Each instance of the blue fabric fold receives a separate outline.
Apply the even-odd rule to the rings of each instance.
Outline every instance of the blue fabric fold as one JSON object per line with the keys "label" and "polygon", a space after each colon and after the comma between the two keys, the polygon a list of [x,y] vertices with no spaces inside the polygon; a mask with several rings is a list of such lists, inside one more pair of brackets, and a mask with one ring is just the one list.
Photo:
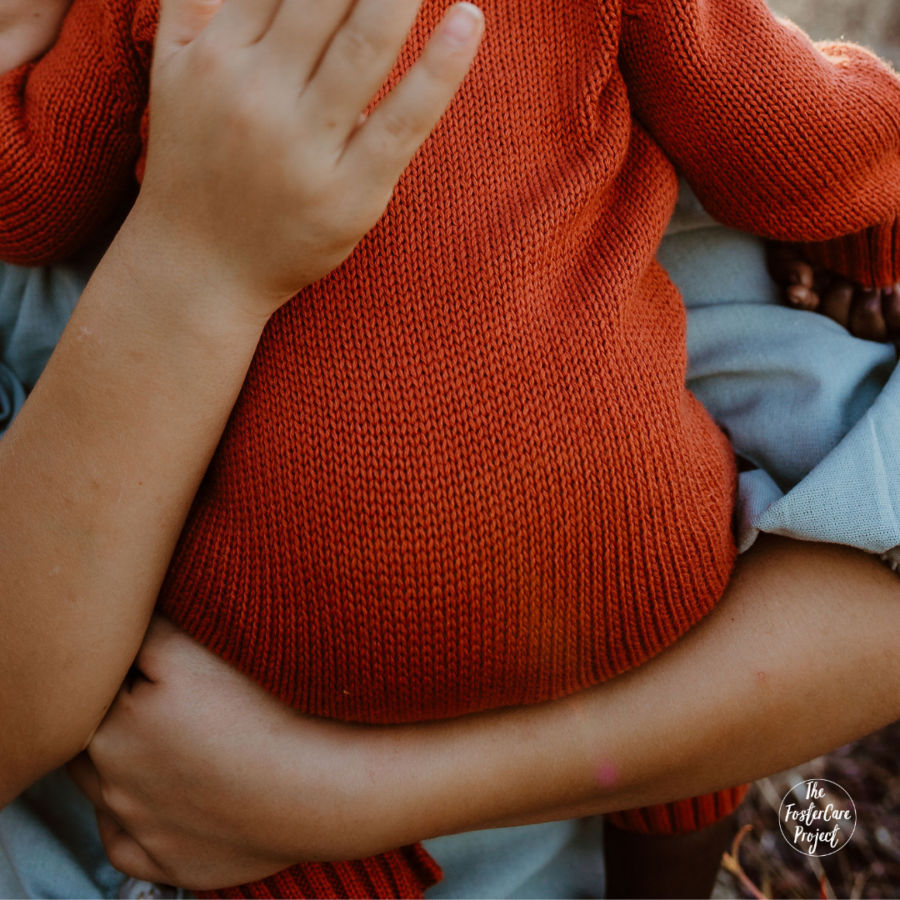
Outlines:
{"label": "blue fabric fold", "polygon": [[658,258],[683,293],[688,312],[688,386],[729,435],[738,454],[759,468],[741,474],[735,526],[740,550],[747,550],[761,530],[803,540],[840,543],[883,555],[900,545],[900,379],[894,346],[857,339],[826,317],[778,305],[778,290],[766,274],[764,244],[756,238],[713,225],[672,234],[664,240]]}
{"label": "blue fabric fold", "polygon": [[0,435],[7,428],[23,404],[28,393],[35,385],[48,360],[89,277],[88,266],[60,266],[32,269],[0,264]]}

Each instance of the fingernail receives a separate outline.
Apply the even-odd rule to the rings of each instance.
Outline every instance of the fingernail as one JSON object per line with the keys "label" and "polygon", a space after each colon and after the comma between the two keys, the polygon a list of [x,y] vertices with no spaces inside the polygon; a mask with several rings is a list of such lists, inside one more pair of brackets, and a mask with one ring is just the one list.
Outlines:
{"label": "fingernail", "polygon": [[451,15],[445,29],[445,36],[452,42],[460,44],[469,43],[481,25],[482,14],[478,7],[468,3],[461,3]]}

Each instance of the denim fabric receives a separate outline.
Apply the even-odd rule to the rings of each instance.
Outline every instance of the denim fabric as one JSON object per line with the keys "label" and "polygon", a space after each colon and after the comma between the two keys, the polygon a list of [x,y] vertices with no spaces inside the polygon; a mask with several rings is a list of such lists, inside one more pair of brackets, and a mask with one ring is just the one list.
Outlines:
{"label": "denim fabric", "polygon": [[729,434],[738,453],[759,468],[741,475],[737,516],[739,547],[746,551],[760,530],[804,540],[840,543],[883,555],[900,545],[900,397],[900,375],[896,374],[894,346],[857,339],[826,317],[777,305],[777,291],[765,273],[763,245],[757,239],[718,227],[681,232],[666,239],[658,257],[682,292],[688,309],[689,387]]}
{"label": "denim fabric", "polygon": [[61,769],[42,779],[0,813],[0,898],[116,898],[125,880],[108,862],[99,839],[93,808]]}
{"label": "denim fabric", "polygon": [[602,817],[589,819],[554,822],[518,828],[507,828],[473,832],[426,841],[424,845],[444,870],[444,880],[425,893],[428,900],[449,900],[453,898],[520,898],[544,898],[603,897],[605,893],[605,874],[602,849]]}

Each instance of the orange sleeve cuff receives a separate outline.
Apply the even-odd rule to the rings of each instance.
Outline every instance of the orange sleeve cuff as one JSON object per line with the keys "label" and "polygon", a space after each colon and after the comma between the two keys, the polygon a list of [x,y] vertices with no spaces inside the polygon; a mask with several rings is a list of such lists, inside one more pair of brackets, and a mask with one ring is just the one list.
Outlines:
{"label": "orange sleeve cuff", "polygon": [[828,241],[803,243],[797,245],[812,263],[817,264],[828,270],[845,276],[869,288],[884,288],[900,282],[900,218],[885,224],[877,225],[852,235]]}
{"label": "orange sleeve cuff", "polygon": [[743,785],[738,787],[679,801],[607,814],[607,820],[622,830],[648,834],[671,835],[700,831],[728,816],[738,808],[747,794],[750,785]]}

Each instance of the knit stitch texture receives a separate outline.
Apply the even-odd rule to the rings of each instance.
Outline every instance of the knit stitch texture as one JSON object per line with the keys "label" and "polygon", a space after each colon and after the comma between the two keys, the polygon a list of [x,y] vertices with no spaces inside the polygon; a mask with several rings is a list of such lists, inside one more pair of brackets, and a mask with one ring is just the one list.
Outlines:
{"label": "knit stitch texture", "polygon": [[[685,387],[685,319],[678,293],[653,258],[676,199],[675,162],[713,214],[736,227],[804,245],[812,256],[872,284],[900,278],[900,86],[889,70],[859,48],[813,47],[803,35],[773,19],[760,0],[657,0],[644,4],[569,0],[552,8],[529,0],[482,0],[488,30],[475,66],[445,117],[404,175],[386,214],[345,264],[280,310],[266,328],[245,385],[187,523],[161,594],[161,609],[179,625],[286,702],[307,713],[369,723],[414,722],[560,697],[632,669],[668,646],[716,606],[736,555],[729,526],[736,477],[729,444]],[[57,44],[44,59],[0,80],[0,258],[29,265],[60,258],[78,248],[134,194],[157,8],[155,0],[76,0]],[[299,866],[258,884],[205,895],[225,897],[419,897],[440,872],[419,846],[361,862]],[[660,832],[702,827],[733,809],[743,793],[738,790],[618,816],[621,825]],[[426,0],[387,91],[415,59],[446,4]]]}

